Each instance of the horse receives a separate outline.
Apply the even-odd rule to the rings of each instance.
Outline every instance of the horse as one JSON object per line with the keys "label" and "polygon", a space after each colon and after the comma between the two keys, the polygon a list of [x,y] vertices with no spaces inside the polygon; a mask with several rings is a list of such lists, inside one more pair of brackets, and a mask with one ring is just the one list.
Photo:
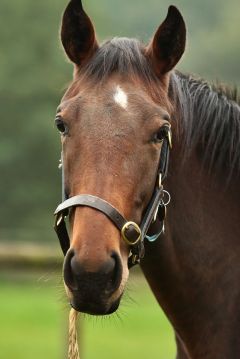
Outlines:
{"label": "horse", "polygon": [[[66,53],[74,66],[73,79],[62,99],[56,114],[56,126],[61,134],[64,202],[56,209],[56,228],[65,256],[63,270],[64,281],[70,304],[75,310],[93,315],[105,315],[117,311],[128,279],[130,266],[139,263],[151,290],[173,326],[175,333],[178,359],[240,359],[240,314],[239,310],[240,292],[240,227],[239,223],[240,203],[239,177],[240,169],[240,107],[237,92],[226,87],[211,84],[199,78],[179,72],[175,68],[185,50],[186,30],[184,19],[176,7],[170,6],[166,17],[146,46],[134,38],[114,38],[99,45],[92,22],[84,10],[80,0],[70,0],[63,15],[61,29],[61,40]],[[167,194],[171,193],[171,202],[165,219]],[[69,215],[69,236],[64,220]],[[171,149],[171,132],[173,145]]]}

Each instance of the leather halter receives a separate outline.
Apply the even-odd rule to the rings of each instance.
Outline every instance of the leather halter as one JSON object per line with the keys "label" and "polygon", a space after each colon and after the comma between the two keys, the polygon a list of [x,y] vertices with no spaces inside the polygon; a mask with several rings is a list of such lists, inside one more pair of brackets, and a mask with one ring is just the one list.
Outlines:
{"label": "leather halter", "polygon": [[[93,208],[105,214],[121,232],[121,236],[130,247],[131,249],[128,264],[131,267],[139,262],[144,256],[144,240],[149,239],[149,241],[153,241],[159,237],[163,230],[166,211],[166,206],[163,201],[164,193],[163,187],[161,183],[167,176],[169,157],[169,150],[171,146],[171,131],[169,126],[166,126],[166,135],[163,140],[158,168],[156,185],[151,199],[148,205],[142,220],[140,226],[136,223],[128,220],[114,207],[106,201],[98,197],[88,194],[82,194],[66,199],[64,187],[64,169],[62,168],[63,201],[57,208],[54,213],[55,217],[55,223],[54,228],[58,236],[63,253],[66,254],[70,246],[70,241],[65,221],[65,219],[69,214],[69,210],[75,207],[84,206]],[[152,232],[156,232],[158,233],[152,236]]]}

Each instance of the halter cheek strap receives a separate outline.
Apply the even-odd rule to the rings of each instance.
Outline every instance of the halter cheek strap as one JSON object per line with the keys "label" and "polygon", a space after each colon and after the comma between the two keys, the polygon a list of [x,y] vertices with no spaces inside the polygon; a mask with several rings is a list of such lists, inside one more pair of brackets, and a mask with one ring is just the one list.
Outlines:
{"label": "halter cheek strap", "polygon": [[[169,156],[169,149],[171,145],[171,132],[169,127],[167,127],[167,135],[163,141],[159,163],[157,180],[153,195],[148,205],[140,225],[132,221],[128,221],[118,210],[105,200],[95,196],[87,194],[83,194],[72,197],[65,200],[58,206],[54,213],[55,217],[55,225],[54,227],[60,241],[61,247],[65,256],[70,246],[70,240],[66,226],[65,219],[69,214],[69,209],[81,206],[89,207],[99,211],[106,215],[120,231],[122,239],[131,247],[131,253],[129,259],[129,267],[140,262],[140,259],[144,257],[144,240],[146,239],[151,242],[157,239],[163,231],[165,214],[166,214],[166,206],[163,201],[164,193],[165,192],[161,184],[162,179],[166,178],[168,168]],[[62,167],[63,196],[65,197],[64,182],[64,172]],[[152,227],[157,225],[157,233],[151,234]]]}

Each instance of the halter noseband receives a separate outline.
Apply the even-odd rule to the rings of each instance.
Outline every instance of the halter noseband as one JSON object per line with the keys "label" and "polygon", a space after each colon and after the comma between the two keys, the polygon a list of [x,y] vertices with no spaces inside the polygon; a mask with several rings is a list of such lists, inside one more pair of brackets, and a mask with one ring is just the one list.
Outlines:
{"label": "halter noseband", "polygon": [[[66,199],[64,187],[64,175],[62,179],[63,193],[63,201],[57,208],[54,213],[55,217],[55,223],[54,228],[58,236],[63,253],[66,254],[70,246],[70,241],[65,221],[65,219],[69,214],[69,209],[81,206],[93,208],[105,214],[119,230],[124,241],[130,246],[131,250],[128,263],[129,267],[131,267],[139,262],[144,256],[144,240],[146,239],[151,242],[157,239],[163,231],[164,225],[164,220],[166,213],[166,205],[163,199],[165,191],[163,189],[162,182],[167,176],[169,157],[169,151],[171,147],[171,131],[169,126],[167,126],[167,134],[163,140],[160,157],[155,188],[140,225],[132,221],[128,221],[116,208],[106,201],[98,197],[88,194],[77,195],[70,198]],[[62,167],[62,175],[64,170]]]}

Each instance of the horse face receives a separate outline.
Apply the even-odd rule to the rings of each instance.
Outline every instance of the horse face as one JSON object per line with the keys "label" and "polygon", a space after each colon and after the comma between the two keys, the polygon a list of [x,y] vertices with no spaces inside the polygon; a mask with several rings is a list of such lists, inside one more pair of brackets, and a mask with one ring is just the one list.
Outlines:
{"label": "horse face", "polygon": [[[62,135],[65,182],[65,190],[69,197],[81,194],[89,194],[97,196],[107,201],[116,208],[129,220],[139,223],[150,199],[155,185],[161,146],[159,131],[170,119],[171,106],[167,96],[170,60],[155,56],[156,41],[147,48],[136,47],[135,49],[119,48],[120,44],[130,45],[131,41],[122,40],[99,47],[96,41],[92,24],[82,8],[80,1],[71,1],[63,15],[62,41],[67,54],[75,64],[74,80],[65,95],[59,107],[57,115],[57,125]],[[117,309],[128,278],[128,265],[129,247],[123,240],[119,231],[104,214],[88,207],[77,207],[70,213],[71,244],[64,261],[64,279],[71,304],[76,310],[93,314],[109,314]],[[151,74],[154,83],[152,87],[158,88],[158,93],[152,90],[147,82]],[[162,71],[154,71],[157,60]],[[140,73],[145,71],[149,76],[141,77]],[[82,32],[82,42],[79,33],[80,28]],[[176,64],[172,56],[171,64]],[[101,69],[106,70],[107,77]]]}
{"label": "horse face", "polygon": [[[127,219],[140,223],[142,214],[148,203],[154,188],[161,147],[161,143],[157,137],[159,131],[169,118],[167,109],[157,105],[142,91],[137,89],[136,84],[125,81],[118,76],[113,76],[100,87],[81,82],[82,88],[74,98],[66,96],[61,103],[58,115],[58,119],[64,124],[65,132],[62,136],[65,178],[65,188],[69,198],[78,194],[89,194],[97,196],[107,201],[119,210]],[[121,237],[121,233],[105,215],[91,208],[83,207],[78,207],[72,211],[70,219],[71,227],[71,245],[65,259],[64,272],[64,278],[72,297],[72,304],[76,309],[93,313],[108,313],[116,309],[128,277],[128,269],[127,265],[129,249]]]}

